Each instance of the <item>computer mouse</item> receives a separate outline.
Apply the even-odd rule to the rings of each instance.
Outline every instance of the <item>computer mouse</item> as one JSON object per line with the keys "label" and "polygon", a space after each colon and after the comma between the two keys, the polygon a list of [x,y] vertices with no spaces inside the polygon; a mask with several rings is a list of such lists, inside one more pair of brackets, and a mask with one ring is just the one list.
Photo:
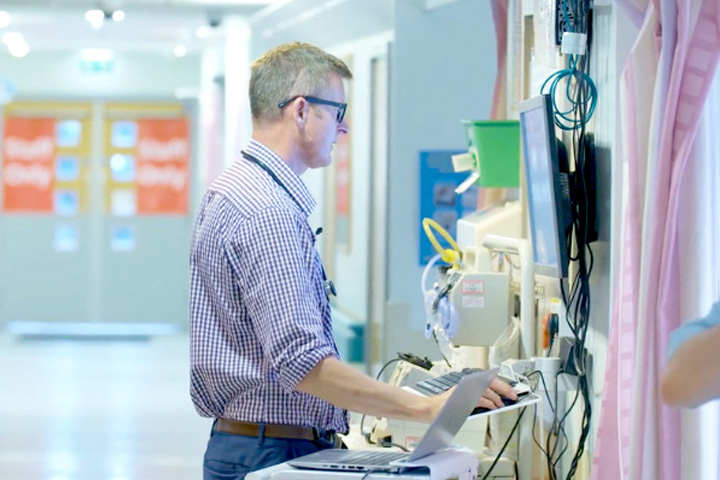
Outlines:
{"label": "computer mouse", "polygon": [[[513,400],[502,395],[500,397],[505,406],[509,406],[515,404],[519,400],[526,396],[531,392],[530,388],[523,384],[518,383],[512,387],[518,396],[518,400]],[[470,416],[474,415],[487,412],[492,410],[486,407],[477,407],[471,412]],[[499,407],[493,410],[502,410],[503,407]],[[517,387],[520,386],[520,388]]]}

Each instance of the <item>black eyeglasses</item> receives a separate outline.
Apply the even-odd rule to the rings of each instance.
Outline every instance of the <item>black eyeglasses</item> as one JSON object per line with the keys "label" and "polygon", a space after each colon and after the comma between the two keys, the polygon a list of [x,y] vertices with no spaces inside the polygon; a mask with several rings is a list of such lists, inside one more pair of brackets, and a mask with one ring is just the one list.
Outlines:
{"label": "black eyeglasses", "polygon": [[284,107],[298,98],[304,98],[307,102],[317,104],[332,106],[337,108],[337,112],[336,117],[338,123],[341,123],[343,121],[346,111],[347,107],[347,103],[341,103],[323,99],[317,97],[301,95],[297,95],[281,102],[278,104],[278,108],[284,108]]}

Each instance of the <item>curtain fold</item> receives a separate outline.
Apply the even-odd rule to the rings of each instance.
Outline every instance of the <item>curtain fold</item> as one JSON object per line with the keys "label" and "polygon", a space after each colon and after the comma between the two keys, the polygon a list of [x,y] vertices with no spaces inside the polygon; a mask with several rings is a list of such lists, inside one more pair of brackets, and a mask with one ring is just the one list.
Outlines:
{"label": "curtain fold", "polygon": [[490,0],[495,30],[497,58],[496,62],[497,70],[491,106],[490,119],[507,119],[507,97],[506,93],[507,77],[507,70],[506,66],[507,58],[508,30],[508,16],[509,0]]}
{"label": "curtain fold", "polygon": [[[708,96],[691,156],[695,161],[688,162],[683,180],[679,209],[682,213],[679,224],[680,276],[683,280],[680,287],[681,297],[681,318],[688,320],[695,319],[707,314],[711,306],[720,296],[718,281],[720,277],[720,265],[716,246],[720,244],[720,237],[715,226],[720,224],[720,196],[717,191],[720,181],[720,165],[716,160],[720,151],[720,140],[717,135],[720,117],[720,80],[716,71],[712,89]],[[681,456],[683,477],[694,479],[720,479],[717,460],[720,434],[720,422],[718,402],[712,402],[698,409],[684,409],[681,414]]]}
{"label": "curtain fold", "polygon": [[627,394],[634,391],[633,379],[635,370],[637,337],[636,321],[638,317],[643,228],[647,162],[648,157],[653,89],[646,86],[655,84],[658,54],[655,36],[659,22],[659,12],[649,3],[644,20],[622,73],[619,92],[619,115],[624,135],[621,142],[624,177],[622,224],[619,237],[622,244],[620,249],[619,274],[613,280],[615,289],[602,400],[591,474],[592,480],[619,479],[628,479],[631,454],[631,435],[633,419],[633,396]]}
{"label": "curtain fold", "polygon": [[679,226],[683,179],[687,163],[693,159],[693,145],[707,94],[714,75],[720,49],[717,0],[655,0],[648,4],[642,28],[623,72],[621,87],[624,154],[627,165],[627,200],[624,204],[620,270],[615,280],[616,292],[602,407],[592,473],[592,479],[615,478],[653,480],[676,480],[682,478],[680,456],[680,411],[666,406],[659,399],[658,377],[664,362],[669,332],[679,325],[681,316]]}

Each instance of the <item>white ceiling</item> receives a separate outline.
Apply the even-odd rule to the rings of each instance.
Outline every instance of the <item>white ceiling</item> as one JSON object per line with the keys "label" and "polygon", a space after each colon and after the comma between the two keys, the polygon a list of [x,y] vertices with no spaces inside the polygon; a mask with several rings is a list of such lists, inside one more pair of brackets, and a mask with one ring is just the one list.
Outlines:
{"label": "white ceiling", "polygon": [[[250,16],[269,6],[289,3],[290,0],[1,0],[0,7],[11,15],[12,24],[0,30],[0,36],[7,32],[20,32],[31,49],[29,53],[47,51],[72,51],[87,48],[109,48],[121,51],[140,51],[170,54],[176,45],[184,44],[190,53],[199,51],[205,43],[213,41],[213,36],[222,35],[222,17],[228,14]],[[88,9],[100,9],[108,13],[121,8],[127,15],[122,22],[105,21],[101,29],[93,29],[83,16]],[[198,39],[195,35],[197,27],[219,22],[210,38]],[[0,55],[8,55],[4,45],[0,43]]]}

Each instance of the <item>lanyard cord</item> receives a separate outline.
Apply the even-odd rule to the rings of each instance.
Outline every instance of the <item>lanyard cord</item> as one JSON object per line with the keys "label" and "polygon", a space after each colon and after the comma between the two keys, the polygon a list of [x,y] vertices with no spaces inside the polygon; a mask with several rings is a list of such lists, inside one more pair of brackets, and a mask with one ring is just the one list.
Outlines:
{"label": "lanyard cord", "polygon": [[244,151],[241,151],[242,156],[246,159],[254,163],[267,173],[273,180],[276,184],[280,186],[300,209],[302,211],[304,211],[302,207],[284,183],[280,179],[266,164],[256,157]]}
{"label": "lanyard cord", "polygon": [[[287,187],[271,169],[266,164],[256,157],[244,151],[241,151],[242,156],[246,159],[254,163],[267,173],[273,180],[277,184],[286,192],[297,206],[303,211],[302,207],[300,204],[291,193]],[[327,278],[324,267],[321,263],[323,281],[328,299],[330,295],[337,296],[336,289],[332,281]],[[322,231],[322,227],[316,231],[316,235]]]}

